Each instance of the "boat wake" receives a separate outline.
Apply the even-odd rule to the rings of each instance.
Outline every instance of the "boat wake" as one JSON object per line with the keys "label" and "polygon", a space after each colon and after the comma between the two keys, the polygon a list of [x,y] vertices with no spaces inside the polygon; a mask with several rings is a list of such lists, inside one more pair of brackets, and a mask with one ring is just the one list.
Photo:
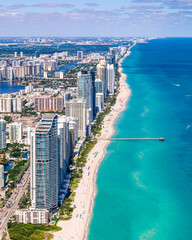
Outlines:
{"label": "boat wake", "polygon": [[139,116],[143,117],[147,114],[149,113],[150,109],[146,107],[144,107],[144,112]]}
{"label": "boat wake", "polygon": [[136,185],[141,188],[146,189],[147,187],[142,183],[141,178],[142,171],[137,171],[133,173],[133,177],[136,181]]}
{"label": "boat wake", "polygon": [[180,84],[174,83],[170,81],[169,82],[170,84],[174,86],[178,87],[182,86]]}
{"label": "boat wake", "polygon": [[191,125],[187,125],[186,130],[190,129],[191,127]]}

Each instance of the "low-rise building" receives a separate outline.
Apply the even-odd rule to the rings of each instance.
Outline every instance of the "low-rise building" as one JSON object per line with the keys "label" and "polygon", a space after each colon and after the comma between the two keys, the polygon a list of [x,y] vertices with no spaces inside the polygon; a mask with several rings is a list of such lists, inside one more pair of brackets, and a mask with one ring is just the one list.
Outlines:
{"label": "low-rise building", "polygon": [[26,223],[39,224],[48,224],[49,220],[49,211],[45,209],[25,209],[21,210],[17,210],[15,214],[16,216],[16,221],[19,223],[23,223],[28,224]]}

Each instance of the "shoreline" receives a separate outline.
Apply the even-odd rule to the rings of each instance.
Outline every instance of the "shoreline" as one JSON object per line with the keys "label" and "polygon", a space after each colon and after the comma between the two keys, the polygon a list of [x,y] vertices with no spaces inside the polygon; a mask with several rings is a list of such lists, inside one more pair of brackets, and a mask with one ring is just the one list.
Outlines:
{"label": "shoreline", "polygon": [[[87,163],[83,169],[83,175],[76,190],[76,193],[74,201],[75,208],[71,219],[66,221],[59,221],[57,225],[63,228],[61,231],[53,233],[55,240],[71,240],[69,239],[78,240],[84,240],[88,238],[89,228],[93,214],[94,204],[97,191],[96,183],[98,170],[101,163],[105,156],[107,147],[111,141],[105,140],[99,140],[88,155]],[[117,97],[115,105],[111,108],[111,112],[105,117],[102,130],[100,136],[102,138],[111,138],[115,132],[114,125],[115,122],[121,113],[126,109],[127,101],[129,100],[131,93],[129,86],[126,82],[127,76],[126,74],[122,73],[122,68],[121,63],[131,54],[130,50],[135,44],[130,48],[127,52],[119,61],[118,65],[118,69],[121,76],[119,81],[120,85],[119,89],[119,93]]]}

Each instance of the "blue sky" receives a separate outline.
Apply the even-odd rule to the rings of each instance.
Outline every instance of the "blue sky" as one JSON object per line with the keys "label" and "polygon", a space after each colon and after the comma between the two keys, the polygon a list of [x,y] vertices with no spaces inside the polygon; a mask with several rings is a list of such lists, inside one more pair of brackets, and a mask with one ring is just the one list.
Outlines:
{"label": "blue sky", "polygon": [[0,0],[0,36],[56,36],[60,37],[75,36],[144,36],[148,37],[167,36],[188,36],[192,37],[192,0],[105,0],[98,0],[96,1],[88,0],[6,0]]}

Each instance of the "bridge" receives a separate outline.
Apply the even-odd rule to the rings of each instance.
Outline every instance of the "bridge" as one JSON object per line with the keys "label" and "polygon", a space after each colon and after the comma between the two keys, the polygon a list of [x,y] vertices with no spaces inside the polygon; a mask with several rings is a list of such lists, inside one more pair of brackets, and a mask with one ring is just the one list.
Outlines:
{"label": "bridge", "polygon": [[116,141],[164,141],[164,138],[162,137],[159,138],[96,138],[99,140]]}

